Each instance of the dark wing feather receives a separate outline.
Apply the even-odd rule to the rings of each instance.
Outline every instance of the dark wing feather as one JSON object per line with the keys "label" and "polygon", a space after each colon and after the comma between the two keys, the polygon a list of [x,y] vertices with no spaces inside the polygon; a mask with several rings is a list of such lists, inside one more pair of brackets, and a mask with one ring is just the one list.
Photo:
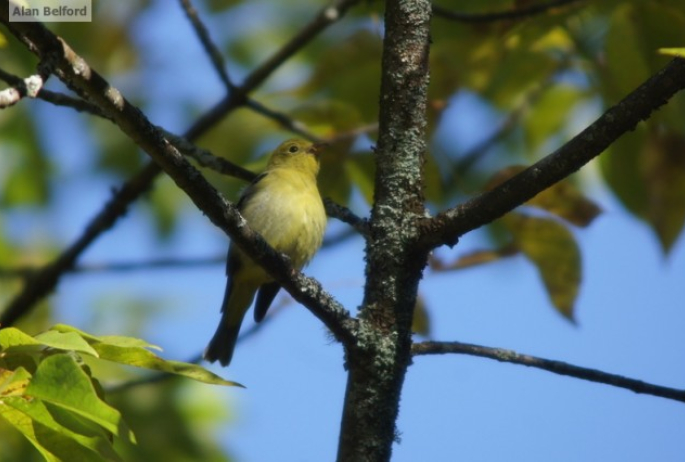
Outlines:
{"label": "dark wing feather", "polygon": [[263,172],[256,177],[245,189],[242,193],[238,201],[237,206],[238,210],[242,211],[244,205],[247,201],[256,191],[255,185],[267,176],[268,172]]}
{"label": "dark wing feather", "polygon": [[[238,252],[233,249],[233,245],[230,245],[228,251],[226,269],[226,274],[228,278],[228,282],[227,293],[230,294],[230,290],[232,287],[231,275],[235,274],[239,271],[242,264],[239,257]],[[237,203],[237,207],[239,211],[242,211],[244,205],[249,198],[254,194],[255,190],[254,186],[266,176],[268,172],[265,172],[258,175],[248,186],[241,195]]]}
{"label": "dark wing feather", "polygon": [[261,322],[264,318],[270,306],[281,287],[277,282],[271,282],[273,283],[268,283],[261,286],[258,292],[254,312],[254,316],[255,322]]}

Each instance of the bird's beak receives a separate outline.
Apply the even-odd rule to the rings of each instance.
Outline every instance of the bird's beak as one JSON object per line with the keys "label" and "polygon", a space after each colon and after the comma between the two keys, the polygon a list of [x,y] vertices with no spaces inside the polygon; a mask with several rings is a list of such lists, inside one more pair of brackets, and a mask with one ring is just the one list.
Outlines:
{"label": "bird's beak", "polygon": [[318,157],[322,150],[329,146],[329,144],[327,143],[320,142],[312,145],[309,151],[311,153],[317,157]]}

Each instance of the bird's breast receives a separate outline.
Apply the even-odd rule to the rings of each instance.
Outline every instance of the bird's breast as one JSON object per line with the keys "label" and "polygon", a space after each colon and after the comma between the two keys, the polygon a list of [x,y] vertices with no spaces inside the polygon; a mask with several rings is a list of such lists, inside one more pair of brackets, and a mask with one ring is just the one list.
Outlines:
{"label": "bird's breast", "polygon": [[291,258],[293,266],[300,268],[307,264],[321,244],[326,224],[326,217],[324,208],[314,179],[298,173],[280,172],[276,174],[270,174],[259,183],[261,187],[253,196],[242,212],[244,217],[252,228],[263,236],[268,243],[278,251],[287,255]]}

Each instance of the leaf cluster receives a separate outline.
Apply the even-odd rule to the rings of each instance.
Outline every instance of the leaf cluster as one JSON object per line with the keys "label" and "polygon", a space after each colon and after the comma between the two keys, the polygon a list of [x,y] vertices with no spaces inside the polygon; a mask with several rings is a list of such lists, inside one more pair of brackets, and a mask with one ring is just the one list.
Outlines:
{"label": "leaf cluster", "polygon": [[36,336],[30,336],[18,329],[10,327],[0,330],[0,415],[4,421],[25,436],[47,461],[75,460],[90,461],[110,460],[115,461],[123,460],[115,450],[115,441],[120,440],[125,443],[135,443],[135,436],[118,410],[105,401],[105,392],[98,379],[93,376],[90,365],[93,359],[169,373],[212,384],[239,386],[239,384],[225,380],[197,365],[165,360],[150,351],[156,347],[136,338],[119,336],[93,336],[67,325],[58,325]]}

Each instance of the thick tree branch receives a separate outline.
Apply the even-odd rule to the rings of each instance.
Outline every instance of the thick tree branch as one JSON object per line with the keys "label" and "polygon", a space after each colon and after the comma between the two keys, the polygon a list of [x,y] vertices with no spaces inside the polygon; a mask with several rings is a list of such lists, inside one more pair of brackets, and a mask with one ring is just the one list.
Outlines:
{"label": "thick tree branch", "polygon": [[412,352],[414,356],[441,354],[463,354],[488,358],[503,362],[513,363],[545,370],[553,373],[627,389],[640,394],[647,394],[678,401],[685,402],[685,390],[671,388],[650,384],[642,381],[583,367],[572,365],[564,362],[520,354],[510,350],[482,346],[458,342],[436,342],[431,341],[412,344]]}
{"label": "thick tree branch", "polygon": [[434,16],[465,23],[479,24],[507,20],[521,19],[545,13],[583,1],[584,0],[556,0],[548,2],[521,8],[498,12],[488,13],[466,13],[453,11],[438,5],[433,5]]}
{"label": "thick tree branch", "polygon": [[651,113],[663,105],[676,93],[685,88],[685,59],[677,58],[670,62],[667,66],[644,83],[620,102],[608,110],[592,124],[559,149],[499,186],[435,217],[422,220],[422,244],[427,248],[434,248],[441,245],[454,245],[463,234],[489,223],[527,201],[550,186],[572,174],[600,154],[623,134],[634,129],[639,122],[648,119]]}
{"label": "thick tree branch", "polygon": [[390,461],[401,391],[410,356],[412,311],[415,305],[418,284],[428,254],[414,251],[418,233],[416,218],[425,214],[423,195],[423,166],[426,146],[425,133],[429,68],[428,64],[431,6],[429,0],[387,0],[385,4],[385,33],[383,48],[378,144],[375,153],[376,169],[373,207],[369,224],[366,254],[366,283],[363,305],[360,311],[357,342],[346,346],[347,367],[349,371],[338,451],[338,462],[377,461]]}

